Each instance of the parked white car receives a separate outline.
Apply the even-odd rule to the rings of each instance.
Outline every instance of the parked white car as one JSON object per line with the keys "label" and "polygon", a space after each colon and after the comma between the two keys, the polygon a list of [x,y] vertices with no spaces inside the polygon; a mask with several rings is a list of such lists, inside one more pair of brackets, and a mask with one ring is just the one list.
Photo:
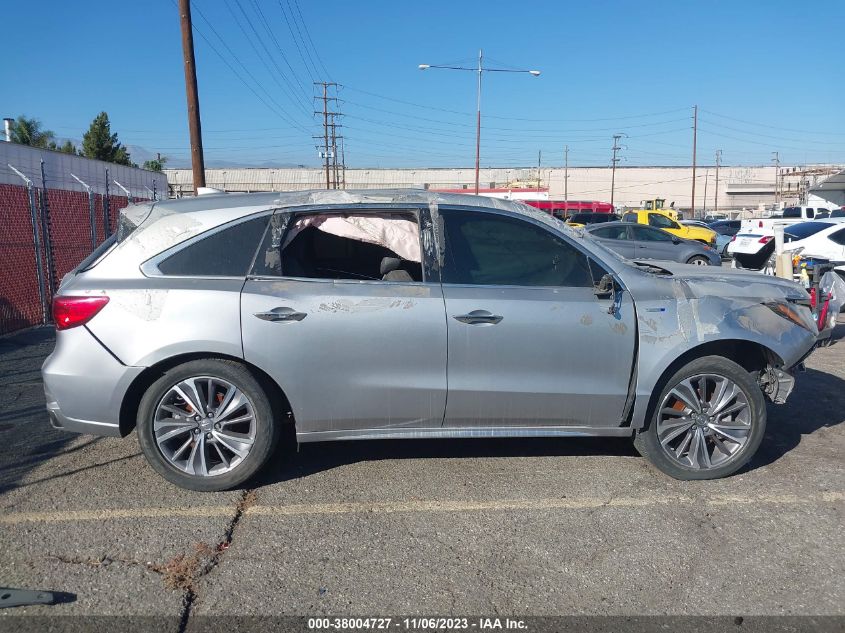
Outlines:
{"label": "parked white car", "polygon": [[[784,251],[807,258],[817,258],[835,261],[845,261],[845,218],[832,218],[800,223],[787,227],[784,233]],[[837,267],[841,270],[845,267]]]}
{"label": "parked white car", "polygon": [[774,251],[774,226],[779,225],[792,225],[816,219],[817,214],[827,218],[831,214],[832,209],[825,207],[794,206],[785,208],[781,217],[763,218],[754,218],[743,221],[741,228],[729,245],[727,251],[733,258],[735,267],[758,270],[763,269]]}

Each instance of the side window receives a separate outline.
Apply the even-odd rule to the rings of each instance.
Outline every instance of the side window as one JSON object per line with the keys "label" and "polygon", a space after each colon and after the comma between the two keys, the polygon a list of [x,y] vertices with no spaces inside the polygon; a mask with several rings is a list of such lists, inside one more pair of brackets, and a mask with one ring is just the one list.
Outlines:
{"label": "side window", "polygon": [[828,238],[835,243],[841,245],[845,245],[845,228],[833,232]]}
{"label": "side window", "polygon": [[628,240],[627,227],[625,226],[610,226],[608,227],[602,227],[591,231],[591,234],[597,237],[605,239],[622,240]]}
{"label": "side window", "polygon": [[669,218],[660,214],[650,213],[648,219],[648,224],[651,226],[663,229],[675,229],[679,228],[678,224],[673,221]]}
{"label": "side window", "polygon": [[525,220],[478,212],[440,210],[445,226],[445,255],[442,279],[445,283],[493,285],[592,287],[592,280],[586,256],[562,239],[552,233]]}
{"label": "side window", "polygon": [[664,242],[673,240],[672,235],[671,235],[661,230],[648,228],[641,226],[631,227],[633,231],[635,240],[640,241]]}
{"label": "side window", "polygon": [[806,217],[809,218],[813,218],[815,217],[815,213],[813,208],[807,208],[806,211]]}
{"label": "side window", "polygon": [[623,221],[628,222],[636,223],[638,222],[638,218],[636,213],[627,213],[623,215]]}
{"label": "side window", "polygon": [[254,275],[291,277],[336,280],[369,280],[413,283],[423,281],[422,258],[419,224],[414,213],[392,211],[381,213],[360,213],[327,212],[295,215],[279,214],[275,216],[260,248],[253,271]]}
{"label": "side window", "polygon": [[269,216],[265,216],[239,223],[212,234],[181,249],[158,264],[159,271],[165,275],[186,276],[227,276],[242,277],[246,275],[251,264],[257,248],[267,225]]}

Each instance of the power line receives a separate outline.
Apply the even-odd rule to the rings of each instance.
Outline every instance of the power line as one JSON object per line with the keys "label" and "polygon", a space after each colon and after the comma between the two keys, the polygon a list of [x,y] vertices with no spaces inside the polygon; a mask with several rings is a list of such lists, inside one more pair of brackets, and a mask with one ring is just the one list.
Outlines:
{"label": "power line", "polygon": [[[612,117],[581,119],[559,119],[527,118],[500,116],[486,114],[484,118],[504,120],[532,122],[557,122],[561,123],[572,122],[589,122],[615,121],[649,117],[670,114],[687,110],[687,108],[677,108],[670,110],[641,114]],[[476,113],[448,109],[419,103],[379,94],[344,84],[343,88],[388,101],[430,110],[472,117]]]}
{"label": "power line", "polygon": [[240,72],[234,68],[227,58],[218,50],[207,36],[193,23],[193,28],[215,53],[229,68],[238,79],[251,92],[266,106],[278,116],[289,123],[294,127],[304,132],[309,133],[305,127],[297,123],[286,111],[266,90],[250,71],[246,65],[241,61],[215,29],[213,25],[204,15],[198,7],[194,7],[194,9],[211,30],[231,56],[241,67],[244,73],[267,95],[267,99],[273,103],[276,107],[271,106],[242,76]]}
{"label": "power line", "polygon": [[717,126],[718,128],[729,130],[756,137],[767,138],[777,140],[784,140],[788,142],[808,143],[815,145],[831,145],[842,146],[842,141],[822,141],[803,139],[790,138],[765,134],[732,127],[714,121],[702,120],[702,122]]}
{"label": "power line", "polygon": [[[301,34],[298,23],[294,22],[297,34],[294,33],[294,29],[291,25],[291,20],[288,19],[287,13],[281,0],[278,0],[278,5],[282,14],[288,29],[295,44],[301,60],[312,82],[316,81],[319,74],[316,70],[313,61],[310,57],[310,51],[308,51]],[[309,69],[308,61],[306,61],[306,53],[311,61],[311,66]],[[300,39],[302,42],[302,46],[300,46]],[[303,47],[305,50],[305,54],[303,54]],[[314,71],[312,74],[312,68]]]}
{"label": "power line", "polygon": [[[303,18],[297,0],[292,0],[295,9],[301,24],[309,42],[320,65],[324,72],[327,79],[331,80],[331,75],[322,60],[316,47],[315,47],[306,23]],[[293,16],[293,11],[291,11],[291,12]]]}
{"label": "power line", "polygon": [[826,131],[811,131],[771,125],[745,120],[702,109],[704,113],[738,122],[765,128],[799,133],[821,135],[829,136],[833,135],[840,136],[845,136],[845,132],[839,133],[834,133]]}
{"label": "power line", "polygon": [[[292,104],[299,108],[306,114],[308,113],[308,108],[303,106],[303,102],[299,100],[286,84],[288,80],[285,74],[278,66],[252,23],[243,8],[239,0],[234,0],[238,8],[243,15],[247,24],[252,31],[254,35],[250,36],[242,24],[240,19],[232,8],[231,4],[227,1],[226,6],[236,24],[250,44],[257,57],[275,83],[281,88]],[[263,56],[256,46],[255,41],[264,49],[267,59]],[[279,81],[277,74],[282,78],[285,83]],[[274,73],[271,64],[275,67],[276,73]]]}
{"label": "power line", "polygon": [[270,28],[267,20],[257,1],[255,0],[251,0],[252,4],[269,36],[275,45],[282,59],[290,71],[296,82],[304,94],[308,97],[308,91],[306,91],[297,74],[289,62],[275,35]]}

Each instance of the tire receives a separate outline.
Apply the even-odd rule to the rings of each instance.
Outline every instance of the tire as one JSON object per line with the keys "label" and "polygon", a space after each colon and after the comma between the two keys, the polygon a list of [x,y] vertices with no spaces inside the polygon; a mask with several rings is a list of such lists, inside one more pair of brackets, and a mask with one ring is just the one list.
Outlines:
{"label": "tire", "polygon": [[250,371],[238,362],[216,359],[201,359],[179,365],[167,371],[147,389],[140,402],[137,417],[139,443],[148,462],[162,477],[182,488],[199,491],[223,491],[239,486],[258,472],[267,462],[275,449],[280,433],[274,418],[270,399]]}
{"label": "tire", "polygon": [[694,255],[687,260],[686,264],[699,265],[710,265],[710,261],[707,257],[700,255]]}
{"label": "tire", "polygon": [[[759,447],[765,431],[767,416],[764,397],[752,375],[736,363],[721,356],[707,356],[692,361],[684,366],[667,381],[655,403],[654,411],[647,427],[639,431],[634,438],[634,444],[639,453],[661,471],[676,479],[685,480],[715,479],[731,475],[748,463]],[[675,393],[689,394],[701,404],[702,389],[707,396],[709,408],[700,416],[696,416],[694,410],[675,397]],[[737,395],[718,399],[718,377],[736,386]],[[688,391],[682,383],[688,380],[693,391]],[[691,420],[689,430],[682,429]],[[731,390],[725,387],[725,397]],[[693,456],[693,445],[697,450]],[[707,451],[706,459],[702,451]]]}

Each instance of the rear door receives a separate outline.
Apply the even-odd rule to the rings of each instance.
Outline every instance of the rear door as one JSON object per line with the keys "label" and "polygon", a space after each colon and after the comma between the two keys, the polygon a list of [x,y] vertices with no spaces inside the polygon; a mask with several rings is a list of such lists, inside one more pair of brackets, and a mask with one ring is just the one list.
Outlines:
{"label": "rear door", "polygon": [[606,271],[569,240],[537,222],[512,214],[480,210],[440,209],[445,241],[442,276],[448,327],[448,399],[445,424],[451,427],[514,427],[575,426],[606,427],[619,426],[631,375],[636,330],[630,294],[621,292],[613,311],[614,299],[597,299],[593,291],[593,277],[601,277]]}
{"label": "rear door", "polygon": [[641,225],[630,227],[634,237],[633,244],[635,245],[638,259],[653,259],[671,261],[677,261],[680,251],[679,244],[675,244],[673,236],[661,230]]}
{"label": "rear door", "polygon": [[299,432],[359,431],[363,429],[399,427],[442,427],[446,396],[446,327],[442,289],[424,254],[432,249],[421,248],[419,223],[429,227],[428,212],[416,209],[360,210],[325,209],[295,214],[276,214],[259,250],[251,276],[247,280],[242,293],[241,316],[245,358],[265,370],[280,385],[290,399]]}

